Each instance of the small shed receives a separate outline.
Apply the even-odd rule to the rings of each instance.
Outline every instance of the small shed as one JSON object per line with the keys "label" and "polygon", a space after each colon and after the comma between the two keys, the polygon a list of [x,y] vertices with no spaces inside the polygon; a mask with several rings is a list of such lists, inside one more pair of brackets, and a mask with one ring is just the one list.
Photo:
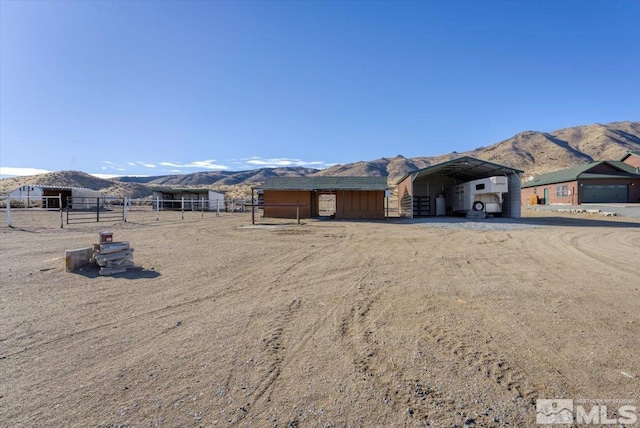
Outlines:
{"label": "small shed", "polygon": [[462,157],[414,171],[407,174],[398,181],[398,209],[400,216],[412,218],[418,216],[436,216],[436,197],[446,194],[448,188],[468,181],[495,176],[505,176],[508,180],[508,193],[504,194],[502,217],[520,218],[521,214],[520,186],[523,171],[510,167],[467,156]]}
{"label": "small shed", "polygon": [[[225,210],[224,193],[202,188],[167,188],[155,188],[153,192],[154,209],[159,210],[199,210],[203,209],[208,211]],[[182,205],[184,199],[184,206]]]}
{"label": "small shed", "polygon": [[[54,209],[67,208],[70,200],[72,209],[92,209],[96,207],[98,202],[96,198],[101,198],[106,197],[104,193],[89,188],[77,187],[41,185],[24,185],[10,192],[9,197],[14,205],[28,207],[32,207],[36,206],[47,209]],[[60,195],[62,198],[62,206],[60,206]]]}
{"label": "small shed", "polygon": [[299,214],[300,218],[320,217],[321,211],[321,202],[333,200],[333,212],[330,216],[343,219],[385,219],[385,199],[388,186],[386,177],[317,176],[319,177],[276,177],[268,179],[265,183],[251,189],[262,191],[262,201],[264,212],[264,217],[283,218],[295,218]]}
{"label": "small shed", "polygon": [[522,200],[526,202],[535,200],[542,204],[564,204],[577,205],[585,203],[617,203],[640,202],[640,175],[636,166],[620,161],[599,161],[586,163],[575,167],[539,175],[532,180],[522,184]]}

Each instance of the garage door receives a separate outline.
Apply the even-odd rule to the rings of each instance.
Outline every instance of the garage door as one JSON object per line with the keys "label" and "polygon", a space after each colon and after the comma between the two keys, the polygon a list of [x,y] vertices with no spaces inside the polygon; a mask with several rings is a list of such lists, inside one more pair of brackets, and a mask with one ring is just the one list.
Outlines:
{"label": "garage door", "polygon": [[584,190],[582,203],[603,203],[628,202],[628,185],[585,185],[583,188]]}

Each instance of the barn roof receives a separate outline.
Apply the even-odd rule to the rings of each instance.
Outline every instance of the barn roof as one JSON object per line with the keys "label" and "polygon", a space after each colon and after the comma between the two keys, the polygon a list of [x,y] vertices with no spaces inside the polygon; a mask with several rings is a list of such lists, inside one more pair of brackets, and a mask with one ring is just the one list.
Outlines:
{"label": "barn roof", "polygon": [[47,185],[38,184],[25,184],[14,189],[14,191],[26,187],[37,188],[49,190],[62,190],[66,191],[71,190],[85,190],[97,192],[101,192],[102,191],[84,187],[72,186]]}
{"label": "barn roof", "polygon": [[[540,175],[533,180],[522,184],[522,188],[533,187],[543,185],[567,182],[574,181],[580,178],[585,179],[619,178],[621,177],[640,178],[640,175],[635,173],[635,167],[620,161],[599,161],[582,164],[571,168],[556,171]],[[619,172],[601,173],[589,173],[588,171],[601,164],[607,164],[611,166]]]}
{"label": "barn roof", "polygon": [[318,177],[273,177],[268,179],[264,184],[254,187],[255,189],[270,190],[299,190],[303,191],[322,190],[358,190],[369,191],[384,190],[388,189],[387,177],[360,177],[338,176],[320,176]]}
{"label": "barn roof", "polygon": [[413,180],[423,176],[434,175],[436,174],[467,181],[498,175],[517,173],[522,173],[523,171],[510,167],[467,156],[458,158],[434,165],[429,166],[422,169],[410,172],[401,178],[398,183],[403,182],[408,176],[413,176]]}
{"label": "barn roof", "polygon": [[155,192],[172,193],[207,193],[210,191],[217,193],[224,194],[224,191],[216,190],[205,188],[183,188],[164,186],[153,186],[151,190]]}

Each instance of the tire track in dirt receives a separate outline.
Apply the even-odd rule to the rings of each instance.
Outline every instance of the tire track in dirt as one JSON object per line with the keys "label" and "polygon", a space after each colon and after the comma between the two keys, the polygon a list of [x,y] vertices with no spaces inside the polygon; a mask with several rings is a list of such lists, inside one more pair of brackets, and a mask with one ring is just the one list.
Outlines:
{"label": "tire track in dirt", "polygon": [[514,393],[517,399],[526,399],[529,403],[533,403],[538,394],[535,388],[528,382],[525,372],[521,369],[507,361],[498,351],[487,344],[479,348],[475,345],[478,341],[460,334],[460,329],[454,332],[438,324],[426,324],[424,330],[432,344],[443,354],[448,354],[462,365],[469,367],[483,377],[496,384],[510,393]]}
{"label": "tire track in dirt", "polygon": [[[236,425],[253,414],[252,410],[260,402],[264,401],[269,402],[274,387],[284,369],[296,361],[290,361],[290,355],[295,356],[306,346],[317,332],[326,325],[328,320],[335,316],[340,306],[334,306],[328,310],[324,311],[322,316],[313,321],[309,327],[304,330],[297,340],[288,348],[285,343],[294,339],[287,337],[287,330],[296,320],[303,308],[301,297],[295,297],[287,306],[279,311],[275,317],[272,328],[264,336],[262,340],[263,355],[267,362],[267,367],[256,386],[247,398],[247,402],[231,425]],[[282,287],[290,288],[291,280],[295,279],[297,274],[306,272],[309,262],[319,255],[327,254],[332,256],[336,254],[336,243],[333,241],[325,245],[320,246],[316,243],[314,249],[288,265],[270,281],[271,285],[266,290],[273,291]],[[340,240],[338,246],[343,247],[348,245],[348,240]],[[335,239],[336,235],[327,237]],[[334,251],[328,252],[329,247]],[[336,268],[332,272],[340,271]]]}
{"label": "tire track in dirt", "polygon": [[278,322],[275,328],[268,333],[267,337],[263,338],[263,349],[270,360],[270,365],[267,372],[259,382],[253,393],[250,397],[247,406],[250,407],[264,396],[278,378],[281,372],[284,357],[282,354],[284,347],[282,341],[282,336],[286,325],[291,322],[292,317],[300,310],[302,303],[300,299],[294,299],[276,318]]}
{"label": "tire track in dirt", "polygon": [[[637,276],[640,272],[636,265],[630,264],[627,258],[620,260],[620,257],[611,257],[612,253],[607,252],[602,250],[603,246],[606,241],[614,240],[616,243],[606,247],[616,248],[615,255],[628,254],[630,258],[640,258],[640,244],[632,242],[629,232],[623,234],[612,232],[603,234],[598,237],[598,242],[589,242],[594,240],[593,234],[568,232],[564,232],[559,235],[560,241],[569,246],[576,254],[589,259],[594,262],[608,266],[614,265],[619,270]],[[592,248],[601,248],[601,251],[594,251],[589,249]]]}
{"label": "tire track in dirt", "polygon": [[[219,274],[218,276],[211,279],[213,281],[224,278],[223,290],[193,299],[188,300],[178,303],[168,305],[141,312],[109,322],[96,325],[40,342],[31,343],[26,345],[23,349],[10,353],[6,353],[4,357],[10,357],[21,354],[28,351],[100,330],[114,327],[115,326],[126,326],[138,323],[142,319],[147,317],[156,315],[157,318],[163,318],[162,314],[166,312],[193,307],[211,301],[215,301],[240,292],[244,292],[246,288],[244,284],[246,279],[252,279],[261,272],[259,267],[254,267],[246,270],[229,278],[224,274]],[[329,246],[319,248],[286,268],[282,275],[303,264]],[[283,255],[271,255],[270,257],[275,261],[281,259]],[[295,249],[290,251],[294,253]],[[240,284],[235,286],[232,284]]]}

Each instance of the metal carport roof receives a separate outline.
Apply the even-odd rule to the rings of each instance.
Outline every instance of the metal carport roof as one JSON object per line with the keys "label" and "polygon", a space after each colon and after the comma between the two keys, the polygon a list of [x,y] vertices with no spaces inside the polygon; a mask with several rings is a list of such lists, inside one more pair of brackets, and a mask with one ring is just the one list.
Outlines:
{"label": "metal carport roof", "polygon": [[400,183],[413,174],[413,181],[423,176],[434,175],[441,175],[464,181],[466,181],[498,175],[517,173],[523,173],[523,171],[506,166],[467,156],[455,159],[434,165],[408,173],[396,183]]}

